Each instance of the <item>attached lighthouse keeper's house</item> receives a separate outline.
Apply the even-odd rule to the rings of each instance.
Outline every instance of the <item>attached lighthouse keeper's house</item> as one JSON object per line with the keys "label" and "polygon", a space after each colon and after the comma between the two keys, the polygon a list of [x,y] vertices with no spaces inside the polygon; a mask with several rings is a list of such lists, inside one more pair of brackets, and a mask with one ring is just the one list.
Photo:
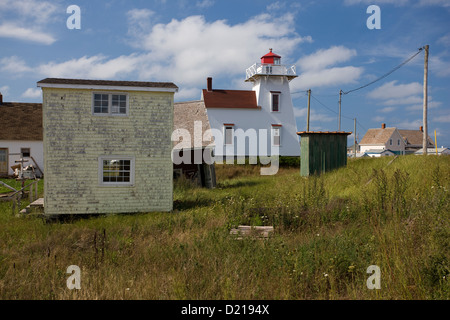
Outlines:
{"label": "attached lighthouse keeper's house", "polygon": [[[290,91],[289,83],[297,77],[295,66],[282,65],[280,56],[274,53],[270,48],[270,52],[263,56],[260,63],[256,63],[247,69],[245,81],[253,84],[252,90],[229,90],[213,89],[211,77],[207,79],[207,89],[203,89],[201,99],[205,105],[211,129],[215,129],[215,157],[271,156],[273,150],[277,150],[280,156],[300,156],[300,147]],[[218,132],[222,134],[217,138]]]}

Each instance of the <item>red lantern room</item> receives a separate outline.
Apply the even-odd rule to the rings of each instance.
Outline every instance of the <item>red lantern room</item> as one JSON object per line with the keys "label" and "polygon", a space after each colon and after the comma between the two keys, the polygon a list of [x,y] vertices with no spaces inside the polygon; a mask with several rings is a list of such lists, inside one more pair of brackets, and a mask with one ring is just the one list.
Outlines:
{"label": "red lantern room", "polygon": [[264,64],[269,64],[280,65],[280,62],[281,56],[277,55],[272,52],[272,48],[269,49],[270,52],[265,55],[262,57],[261,58],[261,63]]}

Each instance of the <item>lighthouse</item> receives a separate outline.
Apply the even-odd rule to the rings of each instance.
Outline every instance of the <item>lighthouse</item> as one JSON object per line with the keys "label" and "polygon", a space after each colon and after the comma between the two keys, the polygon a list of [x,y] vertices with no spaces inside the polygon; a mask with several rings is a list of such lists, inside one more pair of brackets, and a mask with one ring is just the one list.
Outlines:
{"label": "lighthouse", "polygon": [[[268,53],[261,57],[259,62],[246,69],[245,81],[252,83],[252,90],[241,90],[215,89],[211,78],[207,78],[207,88],[202,90],[201,100],[204,104],[211,128],[217,132],[221,132],[221,137],[215,137],[215,156],[255,156],[265,154],[266,150],[270,155],[274,149],[279,156],[300,156],[300,147],[289,85],[291,81],[297,77],[295,66],[287,66],[282,64],[281,56],[276,54],[270,49]],[[241,149],[241,144],[246,144]]]}
{"label": "lighthouse", "polygon": [[268,53],[261,57],[260,62],[254,64],[246,70],[246,82],[251,82],[253,86],[252,89],[256,95],[258,105],[262,107],[262,111],[267,114],[274,124],[272,126],[272,134],[279,135],[280,145],[280,154],[288,156],[296,156],[300,154],[299,140],[295,137],[297,128],[289,85],[292,80],[298,77],[295,65],[283,65],[281,62],[281,56],[273,52],[271,47]]}
{"label": "lighthouse", "polygon": [[253,86],[252,90],[256,92],[258,105],[265,106],[267,107],[267,111],[272,112],[292,113],[293,118],[293,107],[290,92],[289,82],[297,77],[295,65],[287,66],[281,64],[281,56],[274,54],[270,48],[268,53],[261,57],[261,63],[256,63],[254,64],[246,70],[246,82],[252,82]]}

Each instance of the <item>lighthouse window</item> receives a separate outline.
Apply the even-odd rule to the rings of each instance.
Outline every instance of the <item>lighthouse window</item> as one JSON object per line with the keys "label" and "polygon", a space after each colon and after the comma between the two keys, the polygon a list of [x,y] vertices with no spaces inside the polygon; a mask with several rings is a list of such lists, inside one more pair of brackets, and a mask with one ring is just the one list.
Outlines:
{"label": "lighthouse window", "polygon": [[280,58],[274,58],[274,64],[276,65],[280,65]]}
{"label": "lighthouse window", "polygon": [[280,146],[281,139],[280,132],[280,126],[272,126],[272,145],[275,146]]}
{"label": "lighthouse window", "polygon": [[225,125],[224,128],[224,141],[225,145],[229,145],[233,144],[233,125]]}
{"label": "lighthouse window", "polygon": [[271,111],[273,112],[277,112],[279,111],[280,101],[280,93],[278,92],[272,92],[271,95]]}

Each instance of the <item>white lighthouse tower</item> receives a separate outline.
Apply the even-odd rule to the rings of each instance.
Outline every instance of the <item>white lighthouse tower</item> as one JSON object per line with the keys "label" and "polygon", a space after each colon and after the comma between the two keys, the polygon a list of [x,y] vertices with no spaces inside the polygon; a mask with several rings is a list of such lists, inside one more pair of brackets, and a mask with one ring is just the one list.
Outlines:
{"label": "white lighthouse tower", "polygon": [[[273,125],[274,133],[280,135],[280,155],[285,156],[300,156],[300,147],[297,133],[297,128],[289,85],[290,81],[297,77],[295,65],[287,66],[281,64],[281,56],[274,54],[270,48],[268,53],[261,57],[261,63],[257,63],[246,69],[246,82],[252,82],[253,86],[252,90],[256,92],[257,103],[270,118]],[[274,128],[278,125],[278,129]]]}
{"label": "white lighthouse tower", "polygon": [[253,82],[253,90],[230,90],[214,89],[212,85],[212,78],[207,78],[207,89],[203,89],[201,99],[204,103],[211,128],[220,133],[215,136],[215,153],[216,157],[225,156],[259,156],[274,153],[281,156],[300,156],[300,147],[289,85],[290,81],[297,77],[295,67],[282,65],[280,56],[273,53],[271,48],[269,52],[261,58],[261,63],[256,63],[246,70],[246,82]]}

